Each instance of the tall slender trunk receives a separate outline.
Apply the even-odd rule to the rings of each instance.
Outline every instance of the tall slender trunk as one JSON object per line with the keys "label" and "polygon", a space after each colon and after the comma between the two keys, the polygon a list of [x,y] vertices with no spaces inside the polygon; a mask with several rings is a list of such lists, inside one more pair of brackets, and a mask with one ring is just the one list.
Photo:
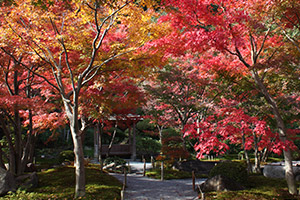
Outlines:
{"label": "tall slender trunk", "polygon": [[254,172],[257,173],[261,173],[260,162],[261,160],[259,159],[261,159],[259,150],[258,149],[258,139],[255,133],[253,133],[254,141],[254,151],[255,159]]}
{"label": "tall slender trunk", "polygon": [[8,161],[9,167],[9,171],[14,174],[15,174],[16,169],[15,160],[15,150],[13,142],[13,139],[11,137],[11,132],[7,125],[4,121],[4,120],[0,115],[0,126],[1,126],[4,133],[6,137],[7,143],[9,150]]}
{"label": "tall slender trunk", "polygon": [[[252,76],[254,79],[260,90],[264,96],[265,99],[271,107],[273,113],[277,124],[277,128],[279,132],[279,137],[281,141],[285,143],[287,139],[287,137],[285,125],[280,113],[277,105],[275,101],[271,95],[269,94],[267,89],[260,78],[256,71],[252,71]],[[292,156],[291,151],[289,147],[288,147],[283,150],[283,151],[285,163],[285,177],[288,185],[289,193],[292,194],[297,194],[297,189],[294,176],[292,165]]]}
{"label": "tall slender trunk", "polygon": [[268,148],[265,148],[262,155],[261,161],[266,162],[267,162],[268,156],[268,151],[269,153]]}
{"label": "tall slender trunk", "polygon": [[15,119],[15,123],[16,123],[14,132],[15,134],[15,163],[16,167],[14,173],[18,176],[22,174],[22,168],[21,170],[22,161],[21,163],[23,149],[22,148],[22,140],[21,125],[21,121],[18,108],[17,110],[16,108],[14,113]]}
{"label": "tall slender trunk", "polygon": [[99,138],[98,140],[99,136],[98,127],[98,123],[96,123],[96,125],[94,127],[94,160],[97,160],[99,155]]}
{"label": "tall slender trunk", "polygon": [[5,165],[4,164],[3,158],[4,152],[3,154],[2,147],[3,149],[1,142],[0,145],[0,168],[2,168],[6,170],[7,170]]}
{"label": "tall slender trunk", "polygon": [[75,169],[75,178],[76,176],[75,185],[75,197],[81,197],[85,195],[85,173],[84,160],[83,147],[82,143],[81,136],[79,133],[79,129],[76,130],[76,126],[75,124],[79,122],[70,121],[70,128],[74,146],[74,151],[75,159],[74,163]]}
{"label": "tall slender trunk", "polygon": [[246,149],[245,142],[245,136],[243,131],[242,136],[242,143],[245,157],[247,165],[247,172],[250,173],[252,172],[252,165],[249,157],[248,152]]}
{"label": "tall slender trunk", "polygon": [[161,128],[158,124],[157,126],[159,133],[159,139],[161,146],[162,144],[163,135],[162,132],[164,127],[162,124]]}
{"label": "tall slender trunk", "polygon": [[81,133],[79,129],[78,112],[78,93],[75,92],[73,95],[74,95],[73,99],[74,99],[73,105],[72,105],[65,101],[64,102],[65,111],[67,115],[70,122],[70,129],[73,141],[74,149],[75,161],[74,159],[75,173],[75,198],[79,197],[83,197],[85,194],[85,174],[84,157],[82,141]]}
{"label": "tall slender trunk", "polygon": [[27,138],[26,144],[25,144],[21,161],[21,169],[22,173],[24,172],[27,164],[28,163],[33,161],[33,156],[35,143],[35,139],[36,135],[33,130],[32,113],[31,109],[30,111],[29,109],[29,132]]}
{"label": "tall slender trunk", "polygon": [[103,165],[102,152],[102,148],[103,144],[102,143],[103,129],[103,125],[102,123],[100,127],[100,123],[98,121],[97,126],[97,130],[99,138],[98,139],[98,145],[99,143],[98,149],[99,147],[98,153],[99,153],[98,157],[100,165],[100,170],[103,171]]}
{"label": "tall slender trunk", "polygon": [[133,131],[132,144],[132,157],[131,155],[132,160],[136,160],[136,123],[134,120],[133,124],[132,133]]}
{"label": "tall slender trunk", "polygon": [[108,150],[106,154],[106,157],[109,157],[112,146],[116,135],[117,129],[117,121],[116,121],[112,137],[110,143],[108,147]]}

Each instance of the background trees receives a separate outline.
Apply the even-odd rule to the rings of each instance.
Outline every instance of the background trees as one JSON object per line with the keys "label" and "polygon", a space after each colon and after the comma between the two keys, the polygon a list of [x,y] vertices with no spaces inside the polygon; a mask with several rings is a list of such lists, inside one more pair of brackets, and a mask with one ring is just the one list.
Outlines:
{"label": "background trees", "polygon": [[[4,165],[4,160],[8,163],[8,167],[11,172],[16,175],[21,175],[24,171],[28,162],[33,162],[34,149],[36,136],[44,130],[47,129],[54,129],[65,123],[59,110],[55,110],[55,104],[49,102],[50,95],[47,92],[48,88],[44,86],[44,82],[36,78],[34,74],[40,63],[33,63],[25,56],[20,55],[17,59],[17,61],[11,58],[7,53],[15,56],[14,50],[6,48],[1,51],[0,72],[0,86],[1,90],[0,99],[0,127],[4,134],[0,136],[3,142],[0,148],[1,153],[0,160],[1,167],[6,168]],[[28,69],[22,68],[18,62],[25,62]]]}
{"label": "background trees", "polygon": [[[177,30],[165,40],[167,44],[171,40],[176,40],[185,49],[194,52],[210,52],[211,56],[210,58],[217,68],[221,70],[225,69],[233,74],[240,73],[251,78],[255,82],[256,88],[263,96],[266,104],[270,107],[277,125],[277,130],[281,141],[286,145],[290,139],[286,129],[286,123],[283,118],[282,113],[278,104],[278,97],[284,95],[276,95],[272,89],[266,77],[273,73],[283,75],[282,71],[283,69],[295,66],[289,59],[286,59],[287,53],[281,50],[286,46],[287,42],[283,41],[283,37],[276,32],[276,24],[272,16],[269,12],[272,7],[277,5],[275,1],[262,1],[258,2],[248,1],[223,1],[222,3],[215,1],[204,2],[202,1],[179,1],[165,0],[164,5],[170,9],[169,14],[161,18],[161,20],[169,20]],[[290,193],[295,194],[296,190],[292,169],[291,156],[291,152],[287,144],[283,149],[285,158],[286,172],[286,177],[289,187]],[[292,93],[297,95],[297,90]],[[208,64],[207,68],[212,68]],[[172,48],[170,52],[175,51]],[[295,5],[292,10],[296,9]]]}

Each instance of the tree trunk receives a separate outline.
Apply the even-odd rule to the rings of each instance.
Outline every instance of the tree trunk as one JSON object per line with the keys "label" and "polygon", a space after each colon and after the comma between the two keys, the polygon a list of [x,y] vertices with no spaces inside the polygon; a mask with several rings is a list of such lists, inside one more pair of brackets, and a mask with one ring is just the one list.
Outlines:
{"label": "tree trunk", "polygon": [[81,132],[79,129],[78,112],[78,94],[76,90],[73,95],[73,105],[66,101],[64,101],[64,103],[65,111],[70,123],[70,129],[73,141],[74,149],[75,161],[74,159],[75,173],[75,198],[79,197],[83,197],[85,194],[85,174],[84,157],[82,141]]}
{"label": "tree trunk", "polygon": [[24,148],[22,157],[21,162],[21,172],[23,173],[25,171],[27,163],[32,162],[33,152],[34,154],[35,139],[36,135],[33,130],[32,113],[31,109],[30,111],[29,109],[29,132],[27,136],[27,140]]}
{"label": "tree trunk", "polygon": [[242,137],[242,143],[245,157],[247,165],[247,172],[250,173],[252,172],[252,165],[247,151],[245,147],[245,136],[243,132]]}
{"label": "tree trunk", "polygon": [[157,126],[159,133],[159,141],[162,146],[163,133],[162,135],[162,132],[164,127],[162,124],[161,128],[158,124]]}
{"label": "tree trunk", "polygon": [[9,150],[8,162],[9,166],[9,170],[12,174],[16,175],[16,167],[17,169],[16,162],[16,155],[13,140],[11,136],[13,134],[12,131],[5,122],[4,120],[5,119],[0,116],[0,125],[6,137],[7,143]]}
{"label": "tree trunk", "polygon": [[0,168],[2,168],[6,170],[7,170],[4,164],[3,158],[3,154],[4,154],[2,150],[3,147],[2,146],[0,142]]}
{"label": "tree trunk", "polygon": [[28,162],[34,163],[34,158],[35,146],[37,135],[37,133],[35,132],[32,139],[33,139],[32,143],[30,143],[30,147],[28,148],[30,148],[28,158]]}
{"label": "tree trunk", "polygon": [[75,178],[76,176],[75,185],[75,197],[81,197],[85,195],[85,173],[84,160],[83,147],[81,139],[81,135],[79,134],[79,130],[75,128],[74,125],[76,122],[74,123],[70,122],[70,128],[73,140],[74,148],[74,152],[75,158],[74,162],[75,170]]}
{"label": "tree trunk", "polygon": [[[285,143],[287,139],[287,136],[284,122],[282,118],[276,103],[272,96],[268,93],[267,89],[258,75],[256,71],[252,71],[252,76],[254,79],[260,90],[264,96],[265,99],[271,107],[273,113],[275,117],[276,122],[279,133],[280,140]],[[292,155],[290,150],[288,146],[284,151],[283,149],[285,164],[285,177],[288,185],[289,193],[292,194],[297,194],[297,189],[296,185],[293,171],[292,166]]]}
{"label": "tree trunk", "polygon": [[257,173],[261,173],[260,162],[260,154],[258,148],[258,143],[257,138],[255,133],[253,133],[254,141],[254,151],[255,159],[254,172]]}
{"label": "tree trunk", "polygon": [[108,147],[108,150],[106,154],[106,158],[109,157],[110,152],[115,138],[117,130],[117,123],[116,121],[115,125],[112,137],[110,143]]}
{"label": "tree trunk", "polygon": [[17,109],[15,109],[14,114],[15,119],[14,120],[16,124],[14,129],[15,143],[15,156],[14,154],[15,160],[15,169],[14,174],[18,176],[22,174],[22,155],[23,149],[21,127],[21,120],[19,114],[19,110]]}
{"label": "tree trunk", "polygon": [[97,126],[97,130],[99,138],[98,139],[99,147],[98,145],[99,149],[98,151],[99,155],[98,155],[100,166],[100,170],[103,171],[103,165],[102,152],[102,148],[103,144],[102,143],[103,129],[103,125],[102,123],[100,127],[100,123],[98,121]]}
{"label": "tree trunk", "polygon": [[268,148],[265,148],[263,153],[262,156],[261,161],[266,162],[267,162],[268,156],[268,151],[269,153]]}
{"label": "tree trunk", "polygon": [[96,161],[98,159],[99,153],[99,138],[98,140],[99,136],[98,127],[98,122],[94,127],[94,160]]}
{"label": "tree trunk", "polygon": [[132,158],[131,156],[132,160],[134,160],[135,162],[136,158],[136,125],[134,121],[133,126],[133,130],[132,128],[133,133],[132,144]]}

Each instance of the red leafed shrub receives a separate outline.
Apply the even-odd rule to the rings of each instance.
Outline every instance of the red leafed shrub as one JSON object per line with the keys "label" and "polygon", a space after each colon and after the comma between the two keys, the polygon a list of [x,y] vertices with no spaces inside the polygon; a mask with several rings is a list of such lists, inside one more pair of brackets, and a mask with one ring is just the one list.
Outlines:
{"label": "red leafed shrub", "polygon": [[171,163],[170,164],[177,160],[187,158],[189,157],[189,153],[185,148],[183,145],[183,143],[182,139],[179,135],[177,136],[173,136],[167,137],[162,139],[162,151],[165,156],[166,156],[167,162]]}

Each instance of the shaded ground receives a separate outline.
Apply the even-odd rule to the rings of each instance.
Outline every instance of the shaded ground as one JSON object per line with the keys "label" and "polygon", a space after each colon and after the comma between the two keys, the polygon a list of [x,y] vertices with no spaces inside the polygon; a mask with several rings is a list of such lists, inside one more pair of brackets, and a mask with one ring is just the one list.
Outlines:
{"label": "shaded ground", "polygon": [[[172,200],[188,200],[197,199],[197,193],[193,191],[192,186],[192,179],[183,179],[165,180],[163,181],[155,179],[151,179],[143,176],[139,174],[127,174],[127,187],[125,191],[125,200]],[[122,183],[125,177],[121,174],[110,174],[118,178]],[[205,179],[198,179],[195,184],[199,184],[205,181]]]}

